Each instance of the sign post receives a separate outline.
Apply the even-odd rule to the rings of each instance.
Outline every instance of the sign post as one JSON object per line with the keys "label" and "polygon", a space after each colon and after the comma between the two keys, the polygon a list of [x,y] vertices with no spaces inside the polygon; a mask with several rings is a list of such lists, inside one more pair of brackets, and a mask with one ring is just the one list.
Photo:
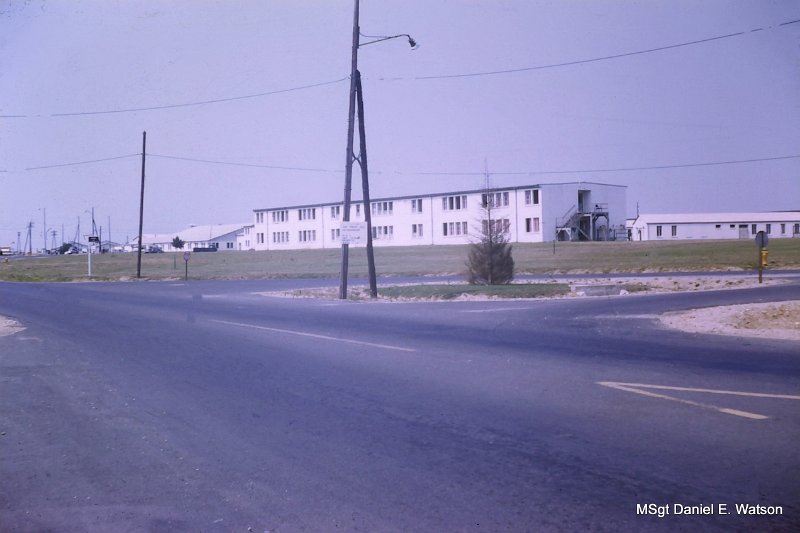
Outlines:
{"label": "sign post", "polygon": [[758,263],[758,279],[760,285],[763,280],[763,270],[766,265],[767,267],[768,252],[767,247],[769,239],[767,234],[763,231],[759,231],[756,235],[755,239],[758,250],[758,255],[757,259]]}
{"label": "sign post", "polygon": [[183,257],[185,262],[185,281],[188,281],[188,264],[190,259],[191,253],[192,252],[187,251],[183,253]]}
{"label": "sign post", "polygon": [[367,226],[366,222],[352,221],[343,221],[340,227],[341,241],[343,244],[354,245],[362,244],[366,239],[366,230]]}
{"label": "sign post", "polygon": [[92,274],[92,262],[91,264],[92,249],[95,243],[99,243],[100,241],[99,236],[88,236],[88,277],[91,278]]}

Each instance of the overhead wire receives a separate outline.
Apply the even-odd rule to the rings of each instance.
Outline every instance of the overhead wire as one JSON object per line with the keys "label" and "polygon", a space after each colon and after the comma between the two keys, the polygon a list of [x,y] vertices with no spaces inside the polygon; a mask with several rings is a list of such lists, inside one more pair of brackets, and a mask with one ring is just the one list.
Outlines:
{"label": "overhead wire", "polygon": [[[537,175],[576,174],[622,172],[715,166],[800,159],[800,154],[791,155],[705,162],[685,163],[644,166],[562,170],[530,170],[524,171],[492,172],[493,175]],[[147,157],[207,164],[305,172],[328,173],[343,173],[342,169],[328,169],[322,168],[264,164],[196,158],[163,154],[147,153]],[[141,153],[84,161],[29,167],[25,170],[36,170],[96,163],[134,157],[140,157]],[[484,175],[486,171],[467,171],[463,172],[453,171],[436,172],[432,171],[398,171],[391,174],[401,174],[427,176],[455,176]],[[376,174],[389,174],[389,172],[372,171]]]}
{"label": "overhead wire", "polygon": [[[595,169],[560,170],[499,172],[491,172],[492,175],[535,175],[576,174],[620,172],[685,168],[738,164],[795,159],[800,159],[800,154],[794,155],[734,160],[693,163],[648,166]],[[484,175],[485,172],[472,171],[474,172],[417,172],[411,174],[434,176]]]}
{"label": "overhead wire", "polygon": [[[206,105],[250,99],[286,93],[311,89],[343,82],[350,77],[343,77],[334,80],[330,80],[311,84],[246,95],[242,95],[198,101],[142,107],[137,107],[102,110],[82,111],[53,113],[45,116],[54,117],[66,117],[96,115],[114,114],[147,111],[163,110]],[[30,118],[30,115],[2,115],[0,118]]]}
{"label": "overhead wire", "polygon": [[335,170],[316,168],[288,166],[270,165],[250,163],[226,161],[213,160],[194,158],[176,156],[157,154],[148,154],[148,156],[153,157],[176,160],[213,164],[271,169],[313,172],[323,172],[327,173],[334,172],[345,172],[342,170]]}
{"label": "overhead wire", "polygon": [[[416,80],[427,80],[461,78],[487,76],[542,70],[584,64],[658,52],[738,37],[754,32],[773,28],[777,26],[769,26],[749,30],[678,43],[641,50],[584,59],[519,68],[479,72],[446,74],[440,75],[417,76],[410,79]],[[800,22],[800,19],[777,24],[778,28]],[[405,78],[390,78],[394,80],[401,80]]]}
{"label": "overhead wire", "polygon": [[74,162],[29,167],[28,166],[25,170],[29,171],[63,167],[73,166],[96,163],[141,156],[141,154],[129,154],[127,155],[116,156],[98,159]]}
{"label": "overhead wire", "polygon": [[[610,60],[658,52],[738,37],[754,32],[800,23],[800,18],[770,26],[700,39],[640,50],[570,61],[510,69],[422,76],[418,76],[410,78],[396,77],[388,77],[376,78],[380,81],[410,80],[419,81],[476,77],[508,74],[564,67]],[[299,86],[252,94],[189,102],[171,104],[103,110],[51,113],[49,117],[64,117],[96,115],[163,110],[206,105],[256,98],[273,95],[310,89],[338,83],[348,80],[350,76],[345,76],[337,79],[325,81]],[[0,118],[29,118],[29,115],[0,115]]]}

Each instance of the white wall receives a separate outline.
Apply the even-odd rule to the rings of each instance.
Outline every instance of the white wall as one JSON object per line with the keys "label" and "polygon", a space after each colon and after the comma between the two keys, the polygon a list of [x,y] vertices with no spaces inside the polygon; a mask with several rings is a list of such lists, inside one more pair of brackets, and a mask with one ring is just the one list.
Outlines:
{"label": "white wall", "polygon": [[[482,190],[410,197],[373,199],[372,204],[381,204],[381,209],[372,209],[372,225],[377,235],[373,240],[375,247],[390,246],[467,244],[480,238],[485,211],[482,205]],[[554,239],[556,217],[560,217],[577,204],[578,190],[591,190],[590,201],[609,205],[612,224],[625,224],[625,188],[591,183],[534,185],[527,187],[490,190],[492,195],[499,193],[501,202],[492,208],[492,219],[509,221],[509,238],[511,242],[545,242]],[[341,239],[330,232],[339,228],[344,214],[342,203],[255,210],[251,236],[253,249],[268,250],[317,248],[337,248],[341,246]],[[352,202],[350,221],[364,221],[363,202]],[[538,192],[538,203],[525,204],[525,190]],[[285,211],[284,221],[273,221],[273,213]],[[307,214],[313,209],[314,217],[301,220],[301,213]],[[413,207],[417,201],[422,205],[421,212],[414,212]],[[412,229],[422,227],[422,235],[414,235]],[[339,209],[336,217],[331,214],[331,207]],[[283,240],[272,237],[279,232],[283,234]],[[531,231],[527,231],[527,219],[531,219]],[[303,231],[308,240],[302,241],[300,236]],[[536,232],[534,219],[538,219],[539,226]],[[507,196],[509,205],[504,205]]]}

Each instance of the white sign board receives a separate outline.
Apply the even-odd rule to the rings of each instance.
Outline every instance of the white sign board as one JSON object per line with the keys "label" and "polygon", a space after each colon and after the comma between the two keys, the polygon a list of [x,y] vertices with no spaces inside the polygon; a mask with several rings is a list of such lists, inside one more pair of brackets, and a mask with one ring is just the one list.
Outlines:
{"label": "white sign board", "polygon": [[343,221],[341,224],[340,231],[341,240],[342,244],[354,245],[364,243],[366,242],[366,222]]}

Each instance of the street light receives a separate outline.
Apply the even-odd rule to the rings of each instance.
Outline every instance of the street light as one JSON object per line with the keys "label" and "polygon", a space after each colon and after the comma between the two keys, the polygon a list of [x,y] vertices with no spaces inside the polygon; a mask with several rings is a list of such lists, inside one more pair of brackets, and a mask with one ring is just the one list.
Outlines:
{"label": "street light", "polygon": [[383,41],[397,38],[402,37],[406,37],[410,46],[412,50],[416,50],[419,46],[417,42],[408,34],[400,34],[392,36],[370,36],[359,33],[361,37],[371,38],[375,40],[364,43],[359,43],[359,47],[363,47],[372,44]]}
{"label": "street light", "polygon": [[[371,210],[369,194],[368,173],[363,103],[363,92],[360,75],[357,67],[358,47],[401,37],[406,37],[412,49],[418,48],[417,42],[408,34],[400,34],[392,36],[362,36],[374,39],[365,43],[360,43],[359,12],[359,0],[354,0],[354,8],[349,106],[346,158],[343,223],[350,220],[351,191],[353,162],[358,161],[362,174],[363,199],[365,218],[367,229],[367,254],[369,274],[370,294],[372,298],[377,298],[377,286],[372,238],[371,221]],[[343,238],[342,249],[342,257],[340,275],[340,299],[347,299],[348,266],[349,258],[349,244],[345,243]],[[353,151],[356,104],[358,104],[360,153],[357,158]]]}

